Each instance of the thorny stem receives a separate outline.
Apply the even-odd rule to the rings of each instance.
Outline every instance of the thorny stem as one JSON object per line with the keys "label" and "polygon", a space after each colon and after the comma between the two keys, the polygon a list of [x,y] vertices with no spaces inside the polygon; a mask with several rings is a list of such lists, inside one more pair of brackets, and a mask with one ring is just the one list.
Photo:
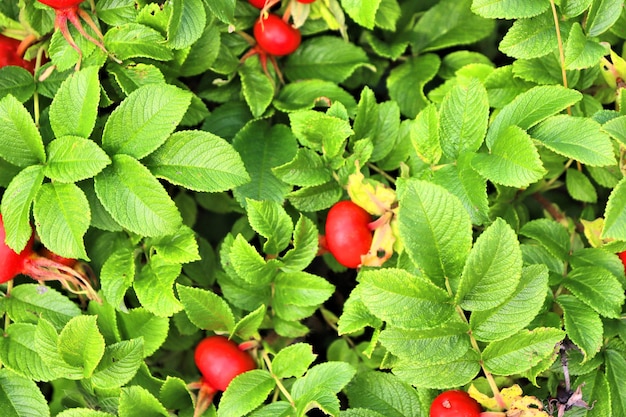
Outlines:
{"label": "thorny stem", "polygon": [[[561,36],[559,18],[558,14],[554,0],[550,0],[550,2],[554,19],[559,51],[559,55],[562,73],[563,85],[566,88],[568,88],[568,83],[566,71],[565,60],[565,56],[562,38]],[[571,107],[568,105],[567,111],[569,115],[572,115]]]}

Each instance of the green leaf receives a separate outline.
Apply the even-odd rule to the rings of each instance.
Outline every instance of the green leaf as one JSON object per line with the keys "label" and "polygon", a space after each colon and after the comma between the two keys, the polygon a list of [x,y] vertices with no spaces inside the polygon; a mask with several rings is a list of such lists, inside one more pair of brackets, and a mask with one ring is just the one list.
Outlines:
{"label": "green leaf", "polygon": [[494,22],[477,15],[470,10],[471,0],[443,0],[423,14],[410,35],[413,49],[417,53],[442,49],[460,45],[472,44],[488,36],[494,28]]}
{"label": "green leaf", "polygon": [[397,103],[390,101],[378,104],[373,91],[367,87],[362,90],[357,112],[354,122],[354,135],[350,140],[355,141],[363,139],[371,140],[374,148],[370,159],[373,163],[386,157],[393,149],[398,139],[400,128],[400,112]]}
{"label": "green leaf", "polygon": [[169,409],[183,409],[187,407],[193,407],[194,396],[191,392],[185,381],[180,378],[171,376],[167,376],[159,391],[159,398],[165,407]]}
{"label": "green leaf", "polygon": [[129,95],[143,85],[152,84],[162,84],[166,82],[163,74],[156,66],[140,63],[138,64],[123,66],[112,66],[107,68],[109,73],[113,76],[115,81],[125,95]]}
{"label": "green leaf", "polygon": [[318,239],[319,232],[312,220],[302,215],[296,223],[292,242],[293,248],[287,251],[282,258],[284,264],[281,269],[286,272],[294,272],[303,270],[313,261],[317,254],[319,248]]}
{"label": "green leaf", "polygon": [[234,24],[234,14],[236,6],[236,0],[217,0],[206,3],[213,14],[220,20],[225,23]]}
{"label": "green leaf", "polygon": [[606,48],[596,41],[588,39],[585,35],[581,25],[576,21],[572,27],[565,48],[565,63],[566,69],[582,69],[591,67],[597,64],[607,52]]}
{"label": "green leaf", "polygon": [[184,115],[191,101],[191,95],[187,92],[169,84],[150,84],[139,88],[130,94],[112,113],[106,123],[102,136],[102,146],[110,155],[117,154],[123,154],[140,159],[153,152],[163,144],[174,130]]}
{"label": "green leaf", "polygon": [[62,357],[70,366],[82,368],[84,376],[88,377],[92,376],[95,369],[102,358],[105,350],[105,341],[97,326],[97,317],[83,315],[72,318],[63,329],[59,335],[58,344],[58,348]]}
{"label": "green leaf", "polygon": [[46,157],[42,138],[28,110],[13,96],[9,94],[0,101],[0,157],[11,163],[20,167],[25,167],[36,164],[45,162]]}
{"label": "green leaf", "polygon": [[422,181],[408,181],[399,201],[398,224],[400,237],[402,238],[408,255],[427,277],[440,287],[445,287],[446,278],[452,280],[452,287],[456,288],[457,281],[460,276],[472,243],[470,218],[460,201],[445,189],[437,185]]}
{"label": "green leaf", "polygon": [[243,94],[252,114],[255,118],[263,115],[273,100],[275,93],[275,87],[272,79],[263,70],[258,57],[254,56],[246,59],[244,63],[240,66],[238,71],[241,81]]}
{"label": "green leaf", "polygon": [[557,257],[561,260],[567,260],[571,247],[570,237],[568,232],[563,225],[555,221],[548,219],[536,219],[525,224],[520,230],[520,234],[533,239],[537,241],[553,255]]}
{"label": "green leaf", "polygon": [[57,254],[68,258],[88,260],[83,238],[89,227],[91,216],[88,202],[82,190],[74,184],[53,183],[42,184],[35,200],[33,210],[37,231],[42,242],[48,249]]}
{"label": "green leaf", "polygon": [[215,62],[218,56],[222,37],[220,30],[220,26],[211,24],[206,26],[199,40],[192,45],[181,67],[180,72],[182,76],[188,77],[201,74],[209,70]]}
{"label": "green leaf", "polygon": [[235,325],[235,321],[234,316],[228,304],[220,297],[212,292],[198,288],[194,288],[182,285],[176,285],[177,291],[186,314],[191,322],[199,328],[204,330],[219,331],[231,333]]}
{"label": "green leaf", "polygon": [[499,109],[505,106],[512,101],[519,95],[527,91],[535,85],[528,82],[514,75],[514,65],[507,65],[495,69],[483,82],[488,93],[490,106]]}
{"label": "green leaf", "polygon": [[352,19],[361,26],[372,30],[375,26],[376,16],[381,4],[382,0],[372,0],[364,2],[357,0],[341,0],[341,6]]}
{"label": "green leaf", "polygon": [[273,281],[278,272],[275,260],[266,261],[257,251],[253,246],[249,244],[241,234],[238,234],[234,241],[229,255],[231,264],[237,275],[246,282],[257,286],[266,285]]}
{"label": "green leaf", "polygon": [[268,254],[277,254],[283,251],[289,245],[294,226],[290,217],[282,206],[275,202],[269,201],[258,201],[248,199],[246,204],[248,218],[250,225],[259,235],[263,236],[266,240],[263,246],[264,252]]}
{"label": "green leaf", "polygon": [[167,29],[168,37],[167,42],[170,47],[174,49],[182,49],[190,46],[199,39],[202,34],[207,22],[206,12],[202,0],[177,0],[172,3],[172,11]]}
{"label": "green leaf", "polygon": [[129,348],[135,355],[135,348],[140,350],[144,358],[153,355],[162,345],[168,336],[169,324],[168,318],[156,316],[143,307],[136,308],[124,313],[119,311],[117,315],[119,323],[119,328],[123,339],[134,341],[142,340],[141,346],[136,345],[127,345],[124,349]]}
{"label": "green leaf", "polygon": [[453,388],[465,385],[474,379],[480,370],[480,357],[472,348],[462,357],[455,360],[448,360],[433,364],[426,364],[406,359],[397,362],[391,371],[404,381],[419,388],[444,389]]}
{"label": "green leaf", "polygon": [[[359,408],[376,412],[381,416],[394,417],[417,416],[421,415],[421,403],[419,395],[415,389],[392,374],[373,371],[358,372],[345,389],[349,402],[351,411]],[[368,416],[373,417],[371,414],[363,414],[362,417]],[[359,416],[356,413],[354,417]]]}
{"label": "green leaf", "polygon": [[391,354],[402,359],[409,359],[424,365],[433,364],[449,361],[453,361],[464,356],[471,347],[467,323],[449,322],[432,328],[423,330],[388,327],[380,333],[380,342]]}
{"label": "green leaf", "polygon": [[592,166],[606,166],[615,164],[615,158],[610,137],[601,130],[601,125],[591,119],[562,115],[558,115],[549,118],[531,130],[532,137],[540,142],[549,149],[559,154],[576,160],[584,164]]}
{"label": "green leaf", "polygon": [[336,394],[344,388],[348,384],[357,371],[350,365],[344,362],[337,362],[329,361],[315,366],[309,370],[305,376],[296,380],[292,387],[291,394],[297,405],[299,410],[306,409],[308,405],[313,404],[329,414],[335,415],[339,413],[339,403]]}
{"label": "green leaf", "polygon": [[581,349],[586,361],[592,358],[599,352],[603,342],[603,326],[599,314],[575,297],[570,295],[560,295],[556,301],[563,310],[564,324],[568,337]]}
{"label": "green leaf", "polygon": [[337,117],[311,110],[306,110],[289,114],[291,126],[293,133],[301,144],[315,150],[322,152],[330,158],[340,155],[344,148],[347,138],[354,133],[348,121]]}
{"label": "green leaf", "polygon": [[3,307],[11,320],[15,322],[37,323],[40,319],[44,319],[52,323],[57,330],[61,329],[73,318],[81,314],[80,308],[74,302],[53,289],[35,284],[21,284],[12,289],[11,296],[4,298]]}
{"label": "green leaf", "polygon": [[588,9],[594,0],[566,0],[561,2],[560,9],[561,12],[564,16],[569,18],[578,16]]}
{"label": "green leaf", "polygon": [[489,144],[489,153],[477,153],[471,163],[473,168],[477,170],[481,175],[494,183],[517,188],[525,187],[540,180],[546,173],[538,152],[530,136],[523,130],[516,126],[509,126],[502,131],[497,138]]}
{"label": "green leaf", "polygon": [[593,406],[592,410],[588,411],[586,417],[595,417],[612,415],[611,408],[611,398],[609,385],[605,373],[601,372],[591,372],[591,373],[578,377],[575,381],[573,386],[581,386],[584,399],[593,399]]}
{"label": "green leaf", "polygon": [[35,91],[36,86],[34,80],[33,75],[28,71],[23,68],[15,66],[6,66],[1,68],[0,69],[0,99],[3,98],[9,94],[13,95],[18,101],[23,102],[27,101],[32,96]]}
{"label": "green leaf", "polygon": [[611,272],[604,268],[596,266],[586,266],[573,269],[562,283],[575,296],[601,315],[610,318],[616,318],[620,317],[621,308],[624,303],[625,295],[622,286],[619,281]]}
{"label": "green leaf", "polygon": [[269,394],[276,386],[276,382],[266,370],[252,370],[239,375],[232,380],[220,400],[217,417],[238,417],[246,415],[264,402],[267,398]]}
{"label": "green leaf", "polygon": [[571,197],[575,200],[590,203],[596,203],[598,196],[595,187],[589,178],[583,173],[575,169],[568,169],[566,172],[566,188]]}
{"label": "green leaf", "polygon": [[167,47],[165,38],[157,31],[147,26],[137,23],[127,23],[122,25],[113,27],[107,30],[104,38],[106,47],[119,59],[124,60],[131,58],[149,58],[161,61],[167,61],[173,59],[173,52]]}
{"label": "green leaf", "polygon": [[281,379],[286,378],[294,377],[298,378],[303,376],[316,358],[318,354],[314,354],[311,345],[304,343],[296,343],[280,350],[273,359],[271,364],[272,374]]}
{"label": "green leaf", "polygon": [[150,247],[163,257],[163,259],[171,263],[186,263],[201,260],[194,230],[183,225],[175,234],[153,238],[146,239],[146,246]]}
{"label": "green leaf", "polygon": [[180,274],[182,268],[180,264],[176,263],[171,263],[166,260],[160,255],[153,255],[147,264],[143,266],[141,270],[135,279],[133,286],[138,299],[143,307],[150,312],[161,317],[169,317],[184,308],[174,294],[173,287],[174,282]]}
{"label": "green leaf", "polygon": [[0,339],[0,358],[3,362],[3,366],[27,378],[37,381],[49,381],[66,376],[62,370],[51,366],[44,359],[47,353],[39,350],[36,344],[36,337],[37,325],[26,323],[13,323],[5,330],[3,339]]}
{"label": "green leaf", "polygon": [[477,151],[481,146],[487,131],[489,112],[489,103],[486,88],[476,79],[472,79],[467,86],[457,86],[445,96],[440,109],[440,131],[439,135],[443,154],[450,159],[457,159],[462,152],[469,151]]}
{"label": "green leaf", "polygon": [[417,155],[427,164],[434,164],[438,163],[443,153],[439,135],[440,133],[438,109],[433,103],[421,110],[414,120],[409,120],[410,134],[410,140]]}
{"label": "green leaf", "polygon": [[470,318],[470,324],[473,336],[478,340],[487,342],[506,339],[529,325],[542,308],[548,289],[548,269],[543,265],[530,265],[523,269],[521,278],[513,294],[498,306],[490,310],[473,312]]}
{"label": "green leaf", "polygon": [[132,232],[145,236],[160,236],[175,233],[182,222],[181,216],[162,184],[150,173],[146,167],[130,156],[119,154],[112,158],[113,163],[95,177],[95,190],[99,200],[107,211],[115,221]]}
{"label": "green leaf", "polygon": [[223,139],[208,132],[188,130],[172,134],[165,143],[145,160],[146,165],[156,177],[163,178],[173,183],[195,191],[210,192],[224,191],[247,183],[250,178],[239,155],[230,144]]}
{"label": "green leaf", "polygon": [[465,310],[476,311],[482,311],[497,307],[502,301],[511,295],[519,283],[522,275],[522,255],[515,231],[503,219],[498,218],[479,236],[467,259],[455,298],[455,302]]}
{"label": "green leaf", "polygon": [[549,328],[537,328],[530,331],[524,330],[504,340],[493,342],[484,349],[482,357],[486,369],[497,375],[510,375],[523,372],[531,368],[537,364],[542,360],[552,355],[555,349],[555,345],[564,338],[565,333],[559,329]]}
{"label": "green leaf", "polygon": [[549,2],[545,0],[528,0],[521,2],[514,0],[473,0],[472,5],[472,11],[486,18],[497,19],[518,19],[534,17],[546,11],[550,6]]}
{"label": "green leaf", "polygon": [[26,245],[33,233],[30,223],[30,211],[32,202],[39,191],[42,185],[44,177],[42,165],[34,165],[24,169],[13,178],[4,192],[0,208],[2,213],[4,227],[6,232],[5,243],[18,254],[26,247]]}
{"label": "green leaf", "polygon": [[147,389],[137,385],[127,386],[122,388],[119,398],[119,406],[118,413],[119,417],[154,417],[159,416],[168,417],[169,413],[156,397],[150,393]]}
{"label": "green leaf", "polygon": [[433,54],[426,54],[411,58],[392,69],[386,82],[390,97],[397,102],[403,115],[409,118],[415,118],[419,113],[423,109],[430,103],[424,93],[424,86],[435,77],[439,69],[441,61],[437,55]]}
{"label": "green leaf", "polygon": [[594,0],[591,5],[586,18],[586,25],[587,35],[590,37],[596,37],[608,30],[618,20],[623,9],[624,3],[622,0]]}
{"label": "green leaf", "polygon": [[234,189],[234,194],[239,202],[243,205],[246,198],[260,201],[267,200],[282,203],[285,196],[291,187],[276,177],[272,172],[272,168],[282,165],[292,160],[296,153],[297,147],[297,142],[290,130],[284,125],[269,126],[266,122],[260,121],[248,124],[240,131],[233,141],[233,146],[240,155],[246,170],[251,177],[251,181]]}
{"label": "green leaf", "polygon": [[355,100],[352,95],[333,82],[316,79],[305,80],[289,83],[281,89],[273,104],[278,110],[286,112],[301,110],[311,109],[319,105],[329,107],[331,103],[340,102],[345,106],[350,114],[354,114],[357,106]]}
{"label": "green leaf", "polygon": [[620,415],[626,413],[626,386],[625,382],[626,368],[626,359],[623,354],[624,353],[612,349],[608,349],[605,354],[605,359],[606,375],[610,391],[612,415]]}
{"label": "green leaf", "polygon": [[122,305],[126,292],[131,286],[134,280],[135,272],[135,267],[134,256],[132,250],[125,248],[119,248],[112,253],[105,261],[101,269],[100,276],[100,283],[104,298],[113,306],[119,309]]}
{"label": "green leaf", "polygon": [[60,86],[50,106],[50,124],[56,137],[73,136],[88,138],[93,130],[95,125],[100,97],[100,86],[98,78],[98,67],[92,66],[70,75]]}
{"label": "green leaf", "polygon": [[382,327],[382,321],[375,316],[362,301],[357,291],[353,291],[345,302],[342,313],[338,321],[338,334],[341,335],[348,334],[360,331],[367,327],[378,328]]}
{"label": "green leaf", "polygon": [[305,212],[311,212],[320,211],[329,208],[343,196],[344,190],[334,179],[328,182],[317,186],[305,187],[299,189],[288,194],[287,197],[292,205],[299,210]]}
{"label": "green leaf", "polygon": [[332,179],[332,171],[328,168],[320,155],[312,149],[306,148],[299,148],[293,160],[272,169],[272,172],[281,180],[288,184],[300,186],[314,186],[322,184]]}
{"label": "green leaf", "polygon": [[137,16],[137,11],[132,0],[100,0],[96,6],[98,18],[106,23],[110,26],[114,26],[122,24],[128,21],[134,21]]}
{"label": "green leaf", "polygon": [[251,312],[240,320],[236,322],[232,330],[232,334],[235,334],[239,336],[243,339],[248,339],[258,333],[259,329],[264,321],[267,308],[265,305],[261,305],[255,310]]}
{"label": "green leaf", "polygon": [[[280,272],[276,277],[274,284],[274,296],[273,307],[278,315],[285,319],[288,319],[282,312],[289,306],[306,307],[313,307],[317,308],[333,294],[335,287],[323,278],[306,272],[299,271],[297,272]],[[294,318],[289,319],[300,319],[305,317]]]}
{"label": "green leaf", "polygon": [[144,356],[143,351],[143,340],[140,338],[126,341],[122,341],[106,347],[104,354],[94,373],[91,378],[93,385],[101,389],[110,389],[120,387],[124,385],[134,377],[143,361]]}
{"label": "green leaf", "polygon": [[582,95],[575,90],[567,89],[560,86],[537,86],[519,95],[510,103],[503,108],[495,117],[489,128],[486,140],[487,145],[491,147],[495,140],[500,137],[509,126],[515,125],[525,130],[535,125],[553,115],[575,104],[582,99]]}
{"label": "green leaf", "polygon": [[94,176],[103,170],[103,169],[112,162],[105,152],[93,141],[79,137],[73,136],[65,136],[54,140],[48,144],[47,148],[48,154],[48,160],[44,167],[44,174],[52,180],[64,183],[77,182]]}
{"label": "green leaf", "polygon": [[88,408],[72,408],[63,411],[55,416],[58,417],[115,417],[114,415],[103,411],[99,411]]}
{"label": "green leaf", "polygon": [[50,417],[50,411],[46,399],[35,382],[30,379],[21,376],[5,368],[0,370],[0,408],[3,412],[3,417]]}
{"label": "green leaf", "polygon": [[622,240],[626,240],[626,179],[622,179],[612,191],[609,197],[604,214],[605,219],[604,226],[602,233],[602,238],[613,238]]}
{"label": "green leaf", "polygon": [[602,130],[603,130],[617,140],[626,145],[626,116],[618,116],[606,122],[602,126]]}
{"label": "green leaf", "polygon": [[404,328],[423,329],[431,328],[449,320],[454,313],[454,308],[447,292],[423,278],[413,275],[406,271],[398,269],[382,269],[361,272],[360,282],[354,290],[366,307],[377,317],[385,321],[390,325]]}
{"label": "green leaf", "polygon": [[[542,15],[528,19],[522,19],[516,20],[501,41],[499,45],[499,49],[508,56],[519,59],[528,59],[541,57],[550,53],[557,48],[558,42],[557,35],[554,25],[553,18],[551,13],[544,13]],[[567,30],[567,25],[561,23],[561,31]]]}
{"label": "green leaf", "polygon": [[336,36],[317,36],[304,41],[293,54],[289,55],[284,68],[285,76],[291,80],[313,79],[317,78],[339,84],[346,80],[357,68],[368,64],[368,58],[363,49]]}

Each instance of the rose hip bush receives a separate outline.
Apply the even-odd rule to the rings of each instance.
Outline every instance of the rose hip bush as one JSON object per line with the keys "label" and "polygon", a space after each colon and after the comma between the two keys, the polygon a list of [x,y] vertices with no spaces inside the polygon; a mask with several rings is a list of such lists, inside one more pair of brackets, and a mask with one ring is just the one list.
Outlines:
{"label": "rose hip bush", "polygon": [[[626,316],[624,307],[626,235],[626,80],[624,0],[361,0],[273,1],[221,0],[98,0],[82,2],[0,1],[0,33],[17,47],[1,57],[0,104],[0,211],[5,231],[0,268],[13,268],[0,287],[4,333],[0,341],[0,407],[4,414],[71,417],[196,416],[428,416],[435,397],[446,391],[468,392],[485,416],[626,416]],[[246,366],[224,371],[235,377],[225,386],[204,391],[194,352],[203,339],[217,336],[245,349]],[[256,44],[254,24],[269,12],[288,30],[287,45],[276,50]],[[351,201],[373,220],[326,223],[328,210],[340,201]],[[341,243],[360,263],[341,263],[329,250],[329,230],[357,241]],[[23,275],[26,255],[56,278]]]}

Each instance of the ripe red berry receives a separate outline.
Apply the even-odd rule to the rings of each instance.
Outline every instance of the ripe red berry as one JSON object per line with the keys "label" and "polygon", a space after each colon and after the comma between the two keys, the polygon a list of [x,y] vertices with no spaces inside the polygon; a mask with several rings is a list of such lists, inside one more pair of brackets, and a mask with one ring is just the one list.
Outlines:
{"label": "ripe red berry", "polygon": [[466,392],[459,390],[450,390],[442,393],[435,398],[430,407],[430,417],[479,417],[482,410],[481,405]]}
{"label": "ripe red berry", "polygon": [[331,208],[328,213],[325,226],[326,244],[328,249],[340,264],[349,268],[357,268],[361,263],[361,256],[366,254],[369,251],[372,241],[373,234],[368,225],[372,220],[371,215],[362,208],[351,201],[340,201]]}
{"label": "ripe red berry", "polygon": [[626,251],[625,251],[618,253],[618,255],[622,262],[624,266],[625,272],[626,274]]}
{"label": "ripe red berry", "polygon": [[315,0],[296,0],[300,3],[308,4],[311,3],[315,2]]}
{"label": "ripe red berry", "polygon": [[246,352],[241,350],[235,342],[223,336],[215,335],[203,339],[196,347],[194,356],[195,362],[203,377],[202,378],[203,383],[218,391],[224,391],[235,377],[245,372],[257,368],[256,364],[251,355]]}
{"label": "ripe red berry", "polygon": [[255,7],[262,10],[265,5],[266,1],[264,0],[248,0],[249,3]]}
{"label": "ripe red berry", "polygon": [[5,243],[6,234],[1,214],[0,216],[0,283],[4,283],[10,281],[18,275],[23,274],[27,269],[29,259],[35,256],[33,249],[34,238],[32,236],[24,249],[18,254]]}
{"label": "ripe red berry", "polygon": [[0,34],[0,68],[7,66],[19,66],[27,70],[32,73],[34,73],[35,66],[35,62],[25,60],[18,51],[19,51],[21,41]]}
{"label": "ripe red berry", "polygon": [[271,13],[265,18],[262,17],[258,19],[253,28],[254,37],[261,48],[270,55],[277,56],[282,56],[291,54],[299,47],[301,40],[301,35],[299,30],[283,20],[280,16]]}

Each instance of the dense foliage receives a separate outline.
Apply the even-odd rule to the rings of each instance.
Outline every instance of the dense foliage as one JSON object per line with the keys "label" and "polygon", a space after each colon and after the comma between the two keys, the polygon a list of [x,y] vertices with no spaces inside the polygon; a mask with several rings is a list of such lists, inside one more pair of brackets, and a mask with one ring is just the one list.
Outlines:
{"label": "dense foliage", "polygon": [[[345,417],[427,416],[433,399],[448,389],[469,392],[491,416],[626,416],[626,310],[624,306],[626,234],[626,83],[624,0],[267,0],[100,0],[84,1],[0,1],[0,32],[11,39],[0,52],[0,130],[0,211],[6,236],[0,248],[0,269],[12,261],[10,275],[0,287],[4,334],[0,341],[0,408],[4,416],[119,417],[171,416],[297,416],[326,414]],[[240,369],[223,392],[202,396],[202,377],[193,358],[197,344],[215,334],[227,336],[255,360]],[[345,199],[366,210],[372,221],[354,222],[371,244],[355,241],[348,269],[328,251],[325,220],[330,207]],[[20,254],[36,257],[54,277],[71,276],[77,281],[33,282]],[[99,291],[70,291],[88,283]],[[262,26],[269,13],[273,27]]]}

